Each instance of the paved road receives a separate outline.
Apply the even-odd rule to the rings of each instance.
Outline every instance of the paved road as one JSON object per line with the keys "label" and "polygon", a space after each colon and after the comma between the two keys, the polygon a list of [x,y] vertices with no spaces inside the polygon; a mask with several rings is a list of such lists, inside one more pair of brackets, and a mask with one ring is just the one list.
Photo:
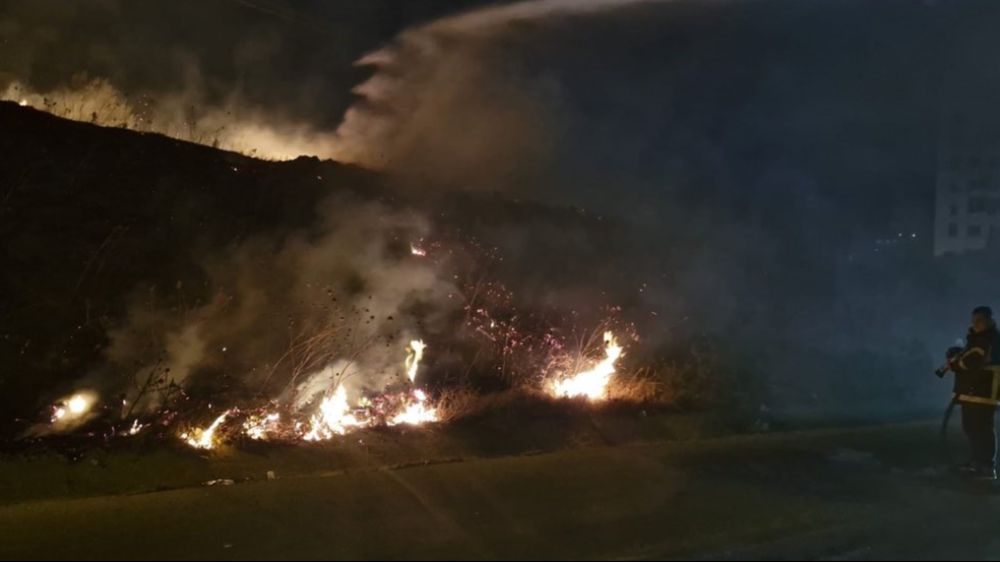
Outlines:
{"label": "paved road", "polygon": [[638,559],[684,557],[747,559],[994,558],[1000,555],[1000,543],[993,538],[1000,502],[990,486],[968,484],[939,472],[932,425],[729,438],[693,443],[658,443],[564,451],[540,455],[463,461],[393,470],[374,469],[208,488],[191,488],[149,494],[31,502],[0,507],[0,558],[53,559],[204,559],[597,558]]}

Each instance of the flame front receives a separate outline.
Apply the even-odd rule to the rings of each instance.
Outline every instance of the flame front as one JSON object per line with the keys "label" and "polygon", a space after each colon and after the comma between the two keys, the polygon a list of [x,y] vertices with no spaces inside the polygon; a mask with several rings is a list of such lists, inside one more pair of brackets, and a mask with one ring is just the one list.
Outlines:
{"label": "flame front", "polygon": [[[240,429],[241,434],[253,440],[274,438],[310,441],[322,441],[345,435],[355,430],[380,426],[421,425],[440,421],[439,412],[424,391],[413,386],[427,346],[422,340],[414,339],[407,345],[403,368],[410,385],[410,390],[389,392],[363,397],[352,406],[346,386],[338,382],[333,391],[324,396],[308,420],[292,414],[287,423],[278,412],[259,412],[246,418]],[[590,368],[569,376],[560,376],[547,383],[547,392],[558,398],[585,398],[589,400],[606,399],[609,384],[624,350],[613,333],[609,331],[604,334],[604,357]],[[196,429],[180,435],[183,441],[195,449],[215,449],[218,440],[216,433],[235,410],[227,410],[205,429]],[[68,412],[86,409],[80,401],[69,399],[63,408]]]}
{"label": "flame front", "polygon": [[[353,408],[349,400],[347,388],[339,382],[334,390],[323,397],[313,414],[306,420],[292,418],[288,423],[282,423],[281,415],[275,412],[259,413],[246,417],[239,432],[252,440],[262,440],[271,438],[298,439],[306,441],[325,441],[358,429],[378,426],[419,425],[439,421],[437,409],[432,406],[426,393],[416,388],[401,392],[388,392],[371,397],[363,397]],[[229,410],[221,415],[206,429],[195,429],[180,435],[181,439],[190,446],[200,449],[214,449],[217,443],[216,432],[236,410]],[[426,346],[422,340],[412,340],[407,347],[407,355],[402,364],[411,385],[416,378]]]}
{"label": "flame front", "polygon": [[571,376],[552,381],[549,391],[555,396],[561,398],[573,398],[582,397],[592,400],[598,400],[607,396],[607,388],[611,378],[616,373],[616,364],[623,352],[623,348],[619,345],[613,333],[607,331],[604,335],[605,347],[605,357],[597,365],[590,369]]}

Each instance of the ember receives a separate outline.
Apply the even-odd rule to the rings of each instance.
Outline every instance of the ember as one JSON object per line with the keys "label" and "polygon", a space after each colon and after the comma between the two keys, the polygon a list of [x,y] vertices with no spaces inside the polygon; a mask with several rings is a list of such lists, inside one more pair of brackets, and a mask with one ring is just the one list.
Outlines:
{"label": "ember", "polygon": [[127,433],[130,436],[134,436],[139,434],[145,427],[145,425],[140,423],[138,419],[133,421],[133,423]]}

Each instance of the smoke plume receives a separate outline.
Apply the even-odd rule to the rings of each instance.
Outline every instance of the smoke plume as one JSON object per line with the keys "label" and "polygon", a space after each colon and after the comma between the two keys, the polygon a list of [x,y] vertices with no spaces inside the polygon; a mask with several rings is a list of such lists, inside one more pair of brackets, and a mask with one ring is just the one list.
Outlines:
{"label": "smoke plume", "polygon": [[217,396],[229,390],[231,396],[279,398],[301,406],[342,382],[353,393],[382,388],[400,381],[402,363],[409,340],[434,334],[456,306],[455,290],[432,261],[412,254],[409,245],[427,235],[429,226],[418,214],[337,196],[324,204],[321,221],[309,230],[256,238],[202,259],[210,299],[205,302],[186,302],[183,285],[165,298],[142,292],[136,294],[127,319],[110,333],[110,344],[106,353],[110,370],[96,374],[100,385],[112,380],[115,388],[126,388],[127,400],[144,409],[158,406],[168,390],[202,388]]}

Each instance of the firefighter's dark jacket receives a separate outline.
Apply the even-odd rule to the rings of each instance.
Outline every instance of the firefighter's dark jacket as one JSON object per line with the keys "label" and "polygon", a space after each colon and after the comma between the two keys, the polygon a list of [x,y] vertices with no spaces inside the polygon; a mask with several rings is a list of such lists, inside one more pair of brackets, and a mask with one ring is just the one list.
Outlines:
{"label": "firefighter's dark jacket", "polygon": [[1000,355],[1000,334],[995,325],[982,332],[969,331],[966,345],[952,361],[955,374],[954,392],[960,402],[996,405],[1000,402]]}

